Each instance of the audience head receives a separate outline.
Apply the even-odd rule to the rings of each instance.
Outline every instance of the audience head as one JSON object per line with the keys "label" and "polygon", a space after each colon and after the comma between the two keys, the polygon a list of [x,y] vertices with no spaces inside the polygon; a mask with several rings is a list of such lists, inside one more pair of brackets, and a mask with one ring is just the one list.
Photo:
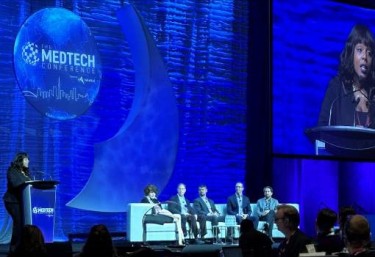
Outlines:
{"label": "audience head", "polygon": [[343,230],[347,220],[348,216],[355,215],[356,213],[356,211],[351,207],[347,206],[345,207],[341,207],[339,211],[338,219],[340,230],[344,231]]}
{"label": "audience head", "polygon": [[349,252],[350,253],[356,252],[356,250],[360,249],[367,248],[368,245],[370,241],[370,228],[369,224],[367,220],[364,216],[360,215],[352,215],[354,216],[349,216],[345,226],[345,231],[344,229],[346,245]]}
{"label": "audience head", "polygon": [[320,210],[317,216],[316,223],[316,227],[317,233],[326,234],[328,234],[333,231],[333,228],[337,220],[337,216],[336,212],[328,208],[324,208]]}
{"label": "audience head", "polygon": [[90,230],[88,238],[83,248],[82,253],[83,256],[87,256],[110,257],[114,255],[114,249],[111,236],[106,226],[102,224],[98,224],[100,225],[94,225]]}
{"label": "audience head", "polygon": [[253,221],[248,219],[245,219],[241,221],[240,226],[240,232],[241,234],[254,230],[254,226]]}
{"label": "audience head", "polygon": [[277,225],[279,230],[287,237],[289,237],[293,232],[297,230],[300,222],[300,217],[298,211],[294,206],[288,205],[279,205],[278,207],[277,205],[277,210],[275,216],[275,222]]}
{"label": "audience head", "polygon": [[16,250],[16,252],[20,254],[20,255],[29,256],[43,256],[43,254],[46,254],[46,250],[45,243],[43,235],[41,231],[37,226],[33,225],[25,225],[23,228],[20,244]]}
{"label": "audience head", "polygon": [[151,198],[154,198],[158,192],[158,190],[156,186],[152,184],[148,184],[144,189],[144,192],[145,196],[154,196]]}

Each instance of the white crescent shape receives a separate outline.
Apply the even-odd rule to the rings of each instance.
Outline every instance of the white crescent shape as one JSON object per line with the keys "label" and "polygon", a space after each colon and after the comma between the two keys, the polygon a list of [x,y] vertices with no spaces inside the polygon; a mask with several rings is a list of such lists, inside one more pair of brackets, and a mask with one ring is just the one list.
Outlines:
{"label": "white crescent shape", "polygon": [[133,57],[135,73],[135,96],[129,116],[115,136],[108,140],[95,145],[95,159],[92,173],[86,184],[79,194],[65,205],[67,206],[87,210],[107,212],[126,212],[127,204],[131,202],[139,202],[143,195],[143,188],[149,183],[155,184],[162,190],[167,183],[173,171],[176,157],[178,142],[178,113],[175,95],[161,57],[151,36],[146,26],[138,12],[132,5],[128,4],[117,12],[117,16],[127,40]]}

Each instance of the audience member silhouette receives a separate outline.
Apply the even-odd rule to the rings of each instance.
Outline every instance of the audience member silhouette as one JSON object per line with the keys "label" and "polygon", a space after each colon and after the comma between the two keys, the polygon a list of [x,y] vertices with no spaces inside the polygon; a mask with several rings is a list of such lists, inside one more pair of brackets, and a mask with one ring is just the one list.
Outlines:
{"label": "audience member silhouette", "polygon": [[7,256],[16,257],[45,257],[47,256],[47,252],[43,235],[41,231],[37,226],[33,225],[25,225],[22,230],[20,243],[16,248],[14,253],[11,253]]}
{"label": "audience member silhouette", "polygon": [[81,252],[74,257],[117,257],[117,253],[115,248],[113,245],[112,238],[106,226],[102,224],[98,224],[93,226],[90,231],[87,239],[83,247]]}
{"label": "audience member silhouette", "polygon": [[344,247],[344,243],[339,235],[334,233],[334,226],[337,220],[337,213],[332,210],[328,208],[324,208],[319,211],[317,216],[316,223],[316,230],[317,234],[316,241],[316,251],[321,252],[326,252],[326,254],[331,254],[337,252],[341,252]]}
{"label": "audience member silhouette", "polygon": [[278,205],[275,217],[275,222],[277,225],[279,230],[285,235],[285,239],[280,243],[278,250],[278,257],[298,257],[301,252],[307,252],[306,245],[312,243],[312,240],[307,236],[299,229],[300,217],[297,209],[290,205]]}
{"label": "audience member silhouette", "polygon": [[370,226],[366,218],[360,215],[352,215],[354,216],[349,216],[344,229],[346,246],[350,256],[363,257],[375,257],[375,251],[369,249],[370,245]]}
{"label": "audience member silhouette", "polygon": [[241,248],[243,257],[266,257],[271,256],[272,250],[272,242],[270,238],[265,234],[256,230],[254,227],[253,221],[248,219],[241,220],[240,228],[239,247]]}
{"label": "audience member silhouette", "polygon": [[348,206],[345,206],[340,208],[338,218],[339,227],[339,231],[336,233],[343,239],[341,240],[345,241],[345,237],[344,228],[348,218],[348,216],[351,216],[356,214],[356,212],[352,207]]}

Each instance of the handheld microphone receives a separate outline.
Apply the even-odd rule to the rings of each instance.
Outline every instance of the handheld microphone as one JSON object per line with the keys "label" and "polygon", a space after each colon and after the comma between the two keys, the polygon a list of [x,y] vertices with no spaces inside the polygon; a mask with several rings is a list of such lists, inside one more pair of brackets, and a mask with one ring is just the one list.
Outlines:
{"label": "handheld microphone", "polygon": [[[359,89],[357,89],[346,93],[342,95],[339,95],[335,98],[334,99],[331,104],[330,107],[329,111],[328,126],[331,126],[332,116],[332,114],[333,108],[335,104],[339,99],[350,96],[351,95],[355,95],[353,94],[361,90]],[[353,102],[355,102],[355,106],[357,106],[360,100],[359,96],[357,99],[353,99]]]}

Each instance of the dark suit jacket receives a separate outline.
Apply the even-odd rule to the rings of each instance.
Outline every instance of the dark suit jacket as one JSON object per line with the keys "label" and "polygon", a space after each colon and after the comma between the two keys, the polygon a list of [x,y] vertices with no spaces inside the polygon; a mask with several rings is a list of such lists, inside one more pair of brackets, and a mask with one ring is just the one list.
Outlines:
{"label": "dark suit jacket", "polygon": [[307,252],[306,245],[312,243],[312,240],[301,231],[299,229],[288,239],[290,240],[284,239],[284,241],[280,243],[279,248],[279,257],[298,257],[300,252],[301,253],[305,253]]}
{"label": "dark suit jacket", "polygon": [[32,180],[27,176],[26,176],[18,170],[12,167],[8,169],[7,174],[7,190],[4,195],[3,198],[4,202],[13,203],[20,203],[21,201],[22,195],[22,191],[24,187],[24,182]]}
{"label": "dark suit jacket", "polygon": [[[209,210],[206,204],[201,197],[199,197],[194,200],[194,208],[197,214],[200,215],[207,215],[209,212]],[[207,198],[208,201],[210,205],[213,212],[217,212],[220,214],[216,208],[216,207],[213,201],[212,200]]]}
{"label": "dark suit jacket", "polygon": [[[179,197],[176,195],[172,197],[171,196],[170,203],[168,203],[168,210],[174,214],[181,214],[182,207],[180,204]],[[189,214],[196,214],[195,210],[192,207],[189,200],[185,198],[186,204],[187,209]]]}
{"label": "dark suit jacket", "polygon": [[249,231],[242,232],[239,238],[239,247],[240,247],[242,251],[243,257],[248,257],[252,256],[259,257],[267,257],[271,256],[272,250],[272,244],[273,244],[270,238],[265,234],[254,229],[252,229]]}
{"label": "dark suit jacket", "polygon": [[[344,87],[342,82],[338,76],[336,76],[330,81],[327,89],[322,103],[318,122],[318,126],[328,126],[330,118],[331,120],[331,125],[337,125],[354,126],[355,120],[355,109],[357,104],[354,98],[354,94],[352,90],[352,84],[348,87]],[[373,111],[369,113],[370,118],[370,122],[375,120]],[[369,127],[374,128],[374,121]],[[367,89],[369,93],[370,89]]]}
{"label": "dark suit jacket", "polygon": [[[237,215],[239,212],[239,208],[237,200],[236,194],[234,194],[227,198],[227,214],[232,215]],[[242,195],[242,204],[241,208],[242,208],[244,214],[248,214],[250,216],[252,212],[252,211],[249,198],[246,196]]]}

